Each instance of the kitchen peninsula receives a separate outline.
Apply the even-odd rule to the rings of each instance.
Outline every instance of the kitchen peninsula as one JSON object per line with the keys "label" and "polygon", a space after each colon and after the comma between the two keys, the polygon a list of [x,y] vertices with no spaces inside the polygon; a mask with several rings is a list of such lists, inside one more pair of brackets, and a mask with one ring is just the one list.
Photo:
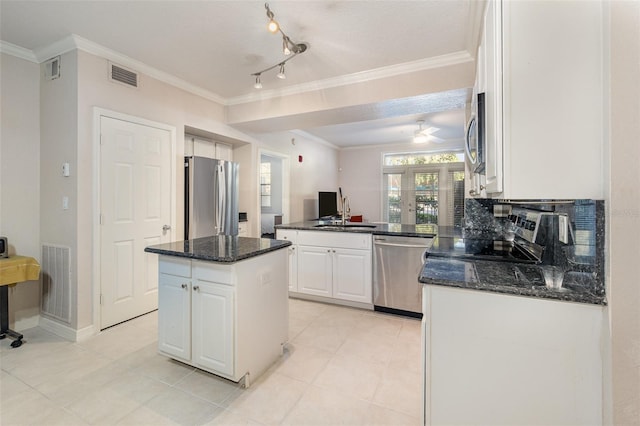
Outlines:
{"label": "kitchen peninsula", "polygon": [[221,235],[146,247],[145,252],[159,254],[158,345],[161,354],[236,382],[242,381],[245,387],[268,368],[281,354],[288,335],[287,250],[282,250],[292,242]]}
{"label": "kitchen peninsula", "polygon": [[605,322],[604,248],[605,242],[604,203],[600,200],[535,200],[467,199],[465,203],[465,226],[458,235],[437,237],[428,252],[419,280],[423,285],[423,314],[424,412],[426,425],[437,424],[599,424],[602,417],[602,372],[601,332]]}

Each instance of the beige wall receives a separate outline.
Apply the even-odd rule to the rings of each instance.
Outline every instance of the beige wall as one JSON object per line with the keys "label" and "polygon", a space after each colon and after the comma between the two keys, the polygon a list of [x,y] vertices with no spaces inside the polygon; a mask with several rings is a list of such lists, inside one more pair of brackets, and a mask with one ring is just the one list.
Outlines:
{"label": "beige wall", "polygon": [[609,241],[610,245],[609,262],[610,271],[609,290],[611,333],[612,369],[613,425],[640,425],[640,265],[638,261],[640,257],[640,171],[638,167],[640,153],[640,1],[615,1],[610,3],[610,135],[611,139],[610,154],[609,221]]}
{"label": "beige wall", "polygon": [[[287,155],[290,160],[290,205],[289,218],[283,217],[283,223],[290,223],[317,218],[317,203],[318,191],[338,191],[337,171],[338,167],[338,149],[290,132],[280,132],[253,136],[261,141],[260,147],[268,150]],[[303,162],[297,161],[301,154]],[[291,143],[293,138],[296,144]]]}
{"label": "beige wall", "polygon": [[[0,235],[8,237],[10,246],[10,254],[19,254],[33,257],[40,261],[40,156],[39,65],[13,56],[2,54],[0,58],[1,121],[0,130]],[[37,326],[39,311],[39,281],[30,281],[9,289],[10,327],[19,330]]]}
{"label": "beige wall", "polygon": [[342,188],[345,196],[349,197],[352,215],[363,215],[364,221],[382,221],[382,199],[381,195],[382,185],[382,164],[383,154],[409,152],[419,149],[426,151],[430,149],[439,151],[448,150],[461,150],[464,142],[459,139],[436,145],[424,145],[417,148],[415,144],[400,144],[380,146],[367,146],[359,148],[348,148],[340,150],[339,159],[339,184]]}

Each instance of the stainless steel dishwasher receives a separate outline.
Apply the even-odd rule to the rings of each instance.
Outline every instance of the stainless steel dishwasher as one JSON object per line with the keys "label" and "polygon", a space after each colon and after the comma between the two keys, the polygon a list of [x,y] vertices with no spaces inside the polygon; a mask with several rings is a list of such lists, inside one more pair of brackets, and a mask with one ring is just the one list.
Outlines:
{"label": "stainless steel dishwasher", "polygon": [[424,254],[427,248],[431,246],[433,238],[374,235],[374,310],[420,318],[422,307],[421,302],[422,286],[417,280],[424,261]]}

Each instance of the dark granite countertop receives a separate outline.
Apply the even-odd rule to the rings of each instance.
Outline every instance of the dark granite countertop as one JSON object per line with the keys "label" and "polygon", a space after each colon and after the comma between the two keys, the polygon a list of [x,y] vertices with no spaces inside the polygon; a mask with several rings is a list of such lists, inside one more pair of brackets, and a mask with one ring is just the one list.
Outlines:
{"label": "dark granite countertop", "polygon": [[275,225],[276,229],[309,230],[316,231],[368,233],[376,235],[404,236],[413,237],[431,238],[438,234],[438,226],[433,224],[411,225],[388,223],[352,222],[347,222],[345,227],[338,222],[313,220],[288,224]]}
{"label": "dark granite countertop", "polygon": [[543,274],[543,266],[519,263],[478,260],[463,260],[458,258],[436,257],[427,257],[426,261],[418,279],[422,284],[445,286],[547,299],[601,305],[607,305],[604,290],[598,290],[596,279],[591,273],[572,271],[565,272],[562,287],[557,289],[546,286]]}
{"label": "dark granite countertop", "polygon": [[222,263],[234,263],[249,258],[254,257],[289,246],[292,242],[269,239],[264,239],[222,235],[218,236],[206,237],[191,240],[174,242],[151,246],[145,248],[145,252],[171,256],[182,257],[198,260]]}

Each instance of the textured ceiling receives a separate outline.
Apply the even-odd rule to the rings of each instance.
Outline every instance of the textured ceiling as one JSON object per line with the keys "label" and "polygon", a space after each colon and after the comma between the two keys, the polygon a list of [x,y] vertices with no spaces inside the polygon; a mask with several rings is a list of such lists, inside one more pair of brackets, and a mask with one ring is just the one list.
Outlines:
{"label": "textured ceiling", "polygon": [[[255,94],[251,74],[282,61],[281,38],[266,31],[267,19],[263,1],[13,1],[1,0],[0,5],[0,38],[4,41],[38,53],[53,43],[74,34],[185,81],[229,102]],[[343,77],[396,66],[463,51],[471,52],[477,44],[477,9],[482,2],[471,0],[451,0],[389,1],[273,1],[269,4],[282,28],[293,41],[309,43],[308,51],[290,61],[286,67],[287,78],[283,80],[275,78],[276,70],[264,74],[262,80],[265,90],[282,90]],[[342,124],[334,129],[329,126],[309,130],[339,146],[347,146],[353,138],[346,132],[360,132],[365,124]],[[385,125],[384,117],[375,117],[378,133],[382,136]],[[401,125],[398,115],[390,116],[387,125]],[[415,123],[416,110],[406,116]],[[372,136],[371,143],[387,143],[378,141]]]}

